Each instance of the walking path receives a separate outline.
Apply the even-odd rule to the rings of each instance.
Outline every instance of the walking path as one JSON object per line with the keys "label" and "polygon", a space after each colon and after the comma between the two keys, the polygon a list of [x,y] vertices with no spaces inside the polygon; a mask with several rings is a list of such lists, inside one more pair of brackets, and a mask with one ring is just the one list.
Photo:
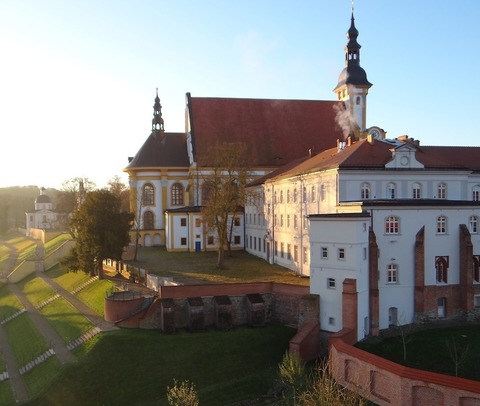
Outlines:
{"label": "walking path", "polygon": [[[58,359],[63,364],[75,361],[75,357],[69,350],[63,340],[34,306],[30,302],[21,289],[15,283],[9,283],[7,286],[13,294],[15,294],[25,308],[26,312],[38,330],[50,345]],[[28,389],[20,372],[20,367],[15,358],[8,342],[4,328],[0,325],[0,352],[5,364],[16,402],[23,402],[29,399]],[[37,271],[36,275],[44,281],[85,316],[94,325],[101,331],[109,331],[117,328],[114,324],[105,320],[72,294],[56,283],[43,272]],[[4,265],[3,270],[3,275],[8,275],[14,268],[18,257],[18,253],[14,246],[5,242],[0,241],[0,245],[6,246],[10,251],[9,258]],[[36,255],[37,259],[43,258],[43,245],[37,242],[37,246]]]}

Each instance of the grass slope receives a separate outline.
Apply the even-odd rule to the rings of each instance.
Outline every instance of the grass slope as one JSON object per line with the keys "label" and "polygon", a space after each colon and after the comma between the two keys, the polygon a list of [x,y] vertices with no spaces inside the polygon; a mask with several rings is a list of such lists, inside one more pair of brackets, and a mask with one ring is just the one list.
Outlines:
{"label": "grass slope", "polygon": [[195,383],[202,404],[212,406],[220,405],[264,394],[277,376],[278,365],[295,330],[283,326],[271,325],[260,329],[239,328],[228,332],[209,331],[195,334],[183,332],[172,335],[163,335],[156,331],[122,330],[103,334],[96,337],[79,350],[77,356],[83,357],[78,363],[65,368],[53,387],[28,405],[43,406],[55,404],[96,405],[126,405],[145,406],[165,404],[167,386],[173,386],[173,379],[182,380],[187,379]]}
{"label": "grass slope", "polygon": [[457,344],[458,353],[467,348],[466,358],[464,363],[459,369],[458,377],[474,380],[480,380],[480,325],[470,325],[465,326],[447,327],[415,332],[410,334],[407,341],[407,360],[403,360],[403,352],[402,341],[400,337],[390,337],[380,340],[376,339],[363,341],[356,344],[357,347],[364,350],[400,364],[419,369],[450,375],[455,375],[455,368],[453,359],[449,352],[453,339]]}

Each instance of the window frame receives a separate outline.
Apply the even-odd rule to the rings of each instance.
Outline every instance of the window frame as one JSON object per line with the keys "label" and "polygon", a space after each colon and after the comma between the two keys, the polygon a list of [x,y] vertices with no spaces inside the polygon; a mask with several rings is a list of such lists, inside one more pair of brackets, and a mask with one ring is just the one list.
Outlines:
{"label": "window frame", "polygon": [[447,218],[446,216],[442,214],[436,218],[436,234],[438,234],[442,235],[447,234]]}
{"label": "window frame", "polygon": [[391,215],[385,218],[385,234],[390,235],[396,235],[400,234],[400,217],[393,215]]}
{"label": "window frame", "polygon": [[145,183],[142,187],[142,206],[154,206],[155,204],[155,188],[153,184],[149,182]]}
{"label": "window frame", "polygon": [[391,284],[398,284],[398,265],[395,263],[389,263],[387,266],[387,278],[386,283],[390,285]]}
{"label": "window frame", "polygon": [[171,205],[174,206],[183,206],[184,204],[184,186],[179,182],[175,182],[175,183],[171,185],[170,192]]}

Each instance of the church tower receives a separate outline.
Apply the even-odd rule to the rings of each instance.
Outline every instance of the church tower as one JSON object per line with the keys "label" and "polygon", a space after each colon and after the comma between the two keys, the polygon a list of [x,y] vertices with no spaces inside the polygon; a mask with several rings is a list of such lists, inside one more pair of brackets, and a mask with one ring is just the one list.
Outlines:
{"label": "church tower", "polygon": [[343,101],[353,126],[352,130],[361,134],[366,130],[366,98],[369,89],[372,85],[367,79],[366,71],[360,65],[360,44],[356,41],[359,33],[355,26],[354,15],[352,6],[351,24],[347,34],[348,43],[345,47],[345,67],[342,71],[339,77],[338,83],[334,90],[339,101]]}
{"label": "church tower", "polygon": [[154,115],[152,121],[152,134],[157,140],[161,140],[165,137],[164,126],[164,121],[162,117],[161,107],[160,100],[158,94],[158,87],[156,90],[156,96],[153,107],[154,111]]}

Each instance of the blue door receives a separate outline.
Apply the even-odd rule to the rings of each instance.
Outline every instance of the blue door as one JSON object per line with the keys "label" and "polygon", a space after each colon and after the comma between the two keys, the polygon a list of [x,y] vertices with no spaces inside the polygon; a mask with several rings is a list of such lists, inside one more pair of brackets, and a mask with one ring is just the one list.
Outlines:
{"label": "blue door", "polygon": [[195,244],[195,250],[196,252],[200,252],[201,250],[201,241],[196,241]]}

